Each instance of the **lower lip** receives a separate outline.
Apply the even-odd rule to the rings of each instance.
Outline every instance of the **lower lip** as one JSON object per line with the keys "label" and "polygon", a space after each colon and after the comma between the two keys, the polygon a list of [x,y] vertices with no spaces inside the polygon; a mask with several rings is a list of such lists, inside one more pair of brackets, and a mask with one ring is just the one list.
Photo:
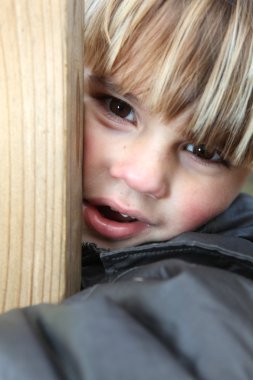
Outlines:
{"label": "lower lip", "polygon": [[114,240],[118,240],[130,238],[135,236],[145,230],[150,226],[145,223],[140,221],[128,223],[122,223],[110,220],[104,217],[97,209],[97,208],[89,204],[85,204],[83,207],[84,222],[85,220],[86,225],[95,231],[99,234],[106,238]]}

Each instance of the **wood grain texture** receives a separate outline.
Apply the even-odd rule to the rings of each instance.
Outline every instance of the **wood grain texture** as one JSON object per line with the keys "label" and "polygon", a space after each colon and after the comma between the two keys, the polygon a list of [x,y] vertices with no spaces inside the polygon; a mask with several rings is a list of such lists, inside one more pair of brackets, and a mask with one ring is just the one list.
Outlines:
{"label": "wood grain texture", "polygon": [[15,307],[44,302],[58,302],[64,297],[77,291],[80,283],[81,202],[82,125],[83,121],[82,109],[83,87],[83,0],[2,0],[0,12],[0,123],[1,127],[0,146],[0,312]]}

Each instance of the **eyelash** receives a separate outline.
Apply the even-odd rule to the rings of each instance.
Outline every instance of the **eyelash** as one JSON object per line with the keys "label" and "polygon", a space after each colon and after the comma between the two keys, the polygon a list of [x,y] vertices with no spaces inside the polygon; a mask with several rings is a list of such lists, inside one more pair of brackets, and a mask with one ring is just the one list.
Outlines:
{"label": "eyelash", "polygon": [[[128,104],[128,103],[121,99],[110,95],[104,94],[100,94],[102,95],[97,95],[95,98],[102,106],[104,110],[109,117],[114,119],[117,121],[124,122],[136,125],[137,121],[137,119],[135,111],[132,106]],[[112,107],[112,102],[114,101],[119,103],[114,106],[122,107],[126,107],[128,112],[127,112],[125,116],[121,116],[117,114],[116,110],[115,108],[115,112],[111,109],[109,108]],[[122,110],[118,109],[118,112],[124,112],[124,108]],[[131,114],[131,116],[128,115]]]}

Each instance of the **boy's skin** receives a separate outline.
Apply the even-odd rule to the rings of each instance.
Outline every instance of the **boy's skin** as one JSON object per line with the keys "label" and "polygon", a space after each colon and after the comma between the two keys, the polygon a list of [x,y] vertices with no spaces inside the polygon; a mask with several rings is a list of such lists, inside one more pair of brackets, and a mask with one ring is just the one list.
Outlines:
{"label": "boy's skin", "polygon": [[[84,194],[84,240],[95,243],[101,247],[112,249],[131,246],[148,242],[167,240],[183,232],[192,231],[226,209],[236,197],[250,170],[243,168],[236,168],[223,161],[218,152],[204,152],[202,147],[196,147],[184,137],[180,129],[188,121],[191,110],[186,111],[166,124],[158,115],[151,114],[131,93],[127,98],[123,98],[105,83],[88,73],[87,95],[85,101]],[[137,219],[133,221],[126,217],[111,212],[108,208],[98,209],[99,205],[108,206],[117,211]],[[113,221],[109,218],[122,219],[122,221]],[[127,103],[120,103],[119,98]],[[116,87],[121,83],[115,83]]]}

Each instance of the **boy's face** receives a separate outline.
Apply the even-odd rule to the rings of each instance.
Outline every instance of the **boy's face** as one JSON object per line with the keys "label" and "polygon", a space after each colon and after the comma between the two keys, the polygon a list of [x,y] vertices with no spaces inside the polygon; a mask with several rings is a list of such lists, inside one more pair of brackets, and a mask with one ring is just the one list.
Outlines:
{"label": "boy's face", "polygon": [[167,240],[183,232],[192,231],[226,209],[237,195],[248,173],[246,169],[232,167],[221,158],[218,152],[206,152],[204,146],[196,146],[185,139],[180,130],[188,121],[189,111],[165,124],[158,116],[152,114],[131,95],[122,99],[113,87],[95,77],[89,77],[89,89],[85,102],[84,190],[83,198],[84,234],[84,241],[95,242],[99,247],[114,248],[131,246],[147,242]]}

